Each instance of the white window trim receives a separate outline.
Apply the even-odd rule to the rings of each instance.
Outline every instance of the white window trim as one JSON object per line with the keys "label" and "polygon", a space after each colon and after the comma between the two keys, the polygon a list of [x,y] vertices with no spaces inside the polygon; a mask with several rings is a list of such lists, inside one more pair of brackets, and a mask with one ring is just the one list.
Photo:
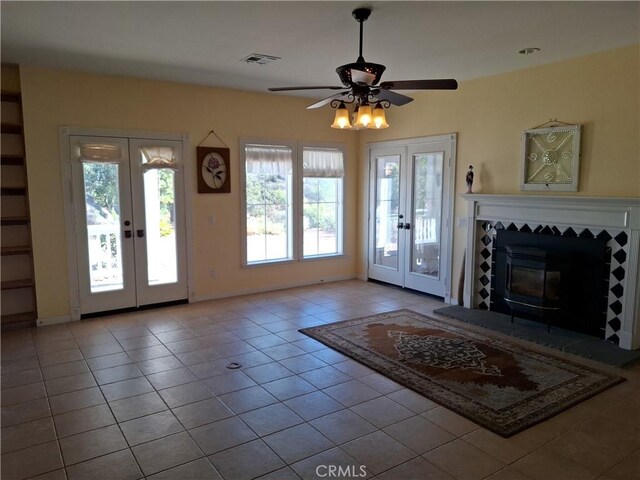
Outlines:
{"label": "white window trim", "polygon": [[[241,137],[239,141],[240,177],[240,214],[241,264],[243,268],[253,268],[271,265],[279,265],[303,262],[333,259],[345,257],[344,251],[345,239],[345,229],[344,220],[345,216],[346,194],[344,187],[347,157],[345,144],[337,143],[302,141],[262,138]],[[246,175],[245,150],[246,145],[264,145],[283,146],[291,148],[292,156],[292,214],[291,218],[292,226],[292,258],[281,260],[269,260],[248,263],[247,259],[246,202]],[[304,148],[319,148],[336,149],[342,152],[345,169],[341,189],[342,199],[339,211],[340,230],[338,239],[339,245],[339,252],[334,254],[325,254],[314,256],[304,257],[303,242],[304,233],[303,228],[303,174],[302,161]]]}

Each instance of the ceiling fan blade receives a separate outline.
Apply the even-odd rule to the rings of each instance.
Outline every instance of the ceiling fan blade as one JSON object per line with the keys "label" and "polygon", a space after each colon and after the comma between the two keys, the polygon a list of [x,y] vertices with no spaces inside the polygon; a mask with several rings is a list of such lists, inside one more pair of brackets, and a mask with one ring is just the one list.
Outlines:
{"label": "ceiling fan blade", "polygon": [[300,86],[296,87],[276,87],[268,88],[269,91],[275,91],[273,92],[282,91],[308,90],[323,89],[339,90],[344,88],[344,86]]}
{"label": "ceiling fan blade", "polygon": [[433,79],[431,80],[413,80],[393,81],[381,82],[380,87],[384,89],[405,90],[429,90],[433,89],[450,90],[454,90],[458,88],[458,84],[456,80],[452,79]]}
{"label": "ceiling fan blade", "polygon": [[362,83],[368,85],[372,85],[376,79],[376,75],[363,71],[351,68],[351,78],[352,82],[357,83]]}
{"label": "ceiling fan blade", "polygon": [[396,106],[402,106],[414,100],[410,97],[397,93],[387,89],[382,88],[371,93],[376,97],[381,100],[387,100],[392,104]]}
{"label": "ceiling fan blade", "polygon": [[347,91],[340,92],[336,94],[326,98],[306,107],[308,109],[313,109],[321,107],[330,103],[332,100],[337,99],[348,93],[349,93],[348,89]]}

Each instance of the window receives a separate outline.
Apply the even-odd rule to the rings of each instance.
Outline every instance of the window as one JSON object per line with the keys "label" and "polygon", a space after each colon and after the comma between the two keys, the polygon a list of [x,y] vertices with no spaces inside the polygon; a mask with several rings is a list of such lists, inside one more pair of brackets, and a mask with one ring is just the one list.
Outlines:
{"label": "window", "polygon": [[244,217],[246,249],[245,261],[248,265],[339,255],[343,253],[343,185],[344,169],[342,148],[321,146],[243,141],[240,146],[244,160]]}
{"label": "window", "polygon": [[307,258],[325,255],[336,255],[342,253],[342,189],[344,172],[342,151],[334,149],[323,149],[303,146],[303,257]]}
{"label": "window", "polygon": [[288,260],[293,259],[292,224],[292,187],[293,167],[292,148],[286,146],[264,145],[246,145],[244,150],[245,156],[246,241],[247,263],[256,263],[269,261]]}

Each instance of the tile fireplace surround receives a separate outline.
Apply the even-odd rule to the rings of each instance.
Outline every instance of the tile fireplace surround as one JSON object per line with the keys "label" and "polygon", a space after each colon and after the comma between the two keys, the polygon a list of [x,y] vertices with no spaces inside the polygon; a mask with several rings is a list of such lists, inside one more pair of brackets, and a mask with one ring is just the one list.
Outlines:
{"label": "tile fireplace surround", "polygon": [[467,203],[467,232],[465,274],[466,281],[464,287],[464,307],[489,309],[492,275],[492,248],[497,230],[508,229],[542,234],[605,239],[610,262],[606,322],[604,339],[628,350],[640,349],[640,280],[639,275],[640,223],[640,198],[617,198],[566,196],[462,194]]}

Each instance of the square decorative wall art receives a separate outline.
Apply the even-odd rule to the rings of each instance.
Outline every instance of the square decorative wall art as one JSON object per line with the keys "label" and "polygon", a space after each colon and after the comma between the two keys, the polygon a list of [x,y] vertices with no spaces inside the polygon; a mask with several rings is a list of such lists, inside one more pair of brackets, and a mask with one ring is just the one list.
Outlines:
{"label": "square decorative wall art", "polygon": [[521,191],[578,191],[578,185],[580,154],[580,143],[581,125],[560,125],[550,127],[525,130],[522,137],[522,146],[523,154],[521,172]]}

